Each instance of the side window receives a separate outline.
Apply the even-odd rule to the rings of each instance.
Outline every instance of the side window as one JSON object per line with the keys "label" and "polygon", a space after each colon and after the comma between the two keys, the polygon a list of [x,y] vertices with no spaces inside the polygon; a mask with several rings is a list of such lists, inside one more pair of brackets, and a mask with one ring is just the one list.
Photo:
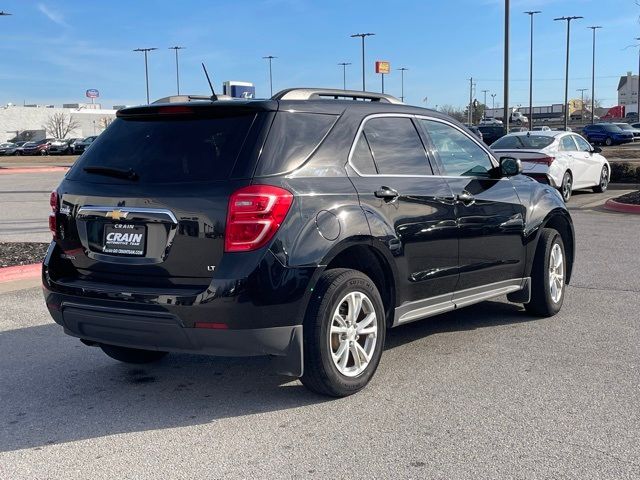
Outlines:
{"label": "side window", "polygon": [[490,176],[489,171],[494,168],[489,156],[481,147],[465,134],[449,125],[434,120],[420,120],[427,131],[438,153],[446,175],[453,176]]}
{"label": "side window", "polygon": [[577,136],[573,136],[576,143],[577,143],[578,147],[579,150],[585,152],[592,152],[591,147],[589,143],[583,138],[580,136],[575,135]]}
{"label": "side window", "polygon": [[370,147],[378,173],[382,175],[432,175],[432,173],[424,147],[411,119],[407,117],[386,117],[382,118],[374,118],[366,121],[363,131]]}
{"label": "side window", "polygon": [[563,136],[560,140],[560,150],[565,151],[577,151],[577,148],[574,141],[573,140],[571,135]]}
{"label": "side window", "polygon": [[370,175],[377,173],[369,144],[363,131],[358,139],[351,159],[351,162],[359,173]]}

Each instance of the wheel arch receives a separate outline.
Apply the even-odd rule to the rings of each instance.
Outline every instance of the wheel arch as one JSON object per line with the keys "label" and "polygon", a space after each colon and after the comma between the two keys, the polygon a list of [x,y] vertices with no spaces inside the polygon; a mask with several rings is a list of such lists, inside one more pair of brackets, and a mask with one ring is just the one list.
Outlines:
{"label": "wheel arch", "polygon": [[[558,231],[563,241],[566,257],[567,255],[567,268],[566,283],[568,284],[570,281],[573,269],[575,258],[575,233],[572,220],[567,212],[563,210],[555,210],[550,212],[542,223],[539,231],[541,232],[543,228],[551,228]],[[540,236],[538,232],[536,243],[536,249],[538,244]]]}

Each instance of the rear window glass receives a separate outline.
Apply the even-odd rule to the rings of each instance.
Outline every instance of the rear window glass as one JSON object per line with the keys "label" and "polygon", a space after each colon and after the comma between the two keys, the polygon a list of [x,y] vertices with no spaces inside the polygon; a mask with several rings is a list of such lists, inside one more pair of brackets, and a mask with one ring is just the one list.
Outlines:
{"label": "rear window glass", "polygon": [[515,135],[511,136],[507,135],[499,139],[491,145],[491,149],[541,149],[551,145],[554,141],[554,137],[539,135]]}
{"label": "rear window glass", "polygon": [[329,131],[337,119],[336,115],[280,111],[276,115],[259,161],[257,176],[270,175],[292,171],[301,166],[313,152]]}
{"label": "rear window glass", "polygon": [[97,137],[76,163],[68,178],[103,183],[123,182],[112,177],[84,172],[85,167],[106,167],[125,171],[131,169],[139,176],[139,183],[182,183],[224,180],[229,178],[256,114],[215,118],[206,117],[178,116],[170,119],[146,117],[136,118],[117,118],[104,133]]}

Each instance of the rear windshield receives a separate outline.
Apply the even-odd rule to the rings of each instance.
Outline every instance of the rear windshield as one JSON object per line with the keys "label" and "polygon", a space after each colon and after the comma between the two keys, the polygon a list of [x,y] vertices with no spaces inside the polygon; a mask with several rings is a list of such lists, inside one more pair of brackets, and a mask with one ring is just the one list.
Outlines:
{"label": "rear windshield", "polygon": [[229,178],[254,119],[255,113],[216,118],[185,116],[175,116],[169,119],[149,117],[117,118],[104,133],[97,137],[79,159],[69,174],[68,179],[105,183],[119,183],[123,181],[112,177],[88,173],[84,169],[88,167],[103,167],[121,170],[132,170],[137,174],[139,183],[182,183],[224,180]]}
{"label": "rear windshield", "polygon": [[555,138],[550,136],[536,135],[515,135],[511,136],[509,135],[501,138],[491,145],[491,149],[542,149],[552,144]]}

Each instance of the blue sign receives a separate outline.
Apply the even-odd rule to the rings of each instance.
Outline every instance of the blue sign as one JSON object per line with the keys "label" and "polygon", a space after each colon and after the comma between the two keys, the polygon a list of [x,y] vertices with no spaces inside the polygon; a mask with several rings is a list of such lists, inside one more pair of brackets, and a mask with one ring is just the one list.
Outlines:
{"label": "blue sign", "polygon": [[96,89],[90,89],[86,90],[86,97],[89,98],[98,98],[99,96],[99,91]]}

